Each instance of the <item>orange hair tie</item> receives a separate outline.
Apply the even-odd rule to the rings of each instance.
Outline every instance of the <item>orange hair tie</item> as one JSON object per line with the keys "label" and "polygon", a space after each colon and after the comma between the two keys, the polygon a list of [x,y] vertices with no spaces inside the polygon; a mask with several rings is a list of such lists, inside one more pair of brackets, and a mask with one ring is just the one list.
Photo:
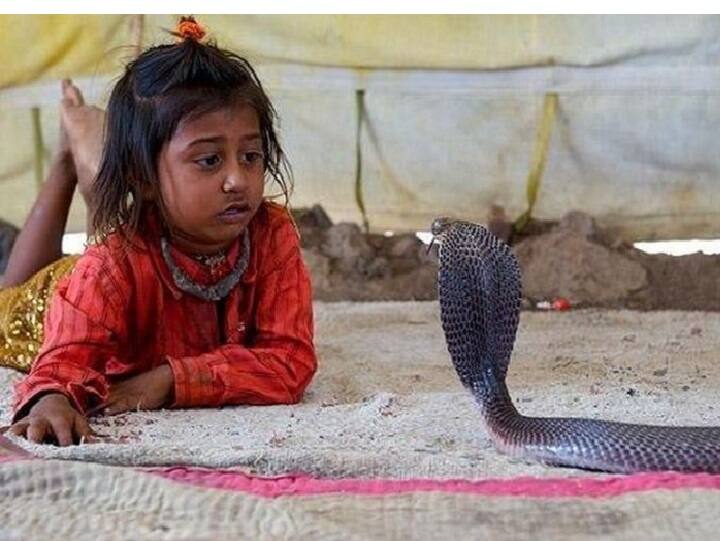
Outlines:
{"label": "orange hair tie", "polygon": [[194,17],[189,16],[187,17],[181,17],[176,29],[176,31],[172,33],[183,40],[189,39],[198,42],[206,35],[206,31],[200,24],[195,21]]}

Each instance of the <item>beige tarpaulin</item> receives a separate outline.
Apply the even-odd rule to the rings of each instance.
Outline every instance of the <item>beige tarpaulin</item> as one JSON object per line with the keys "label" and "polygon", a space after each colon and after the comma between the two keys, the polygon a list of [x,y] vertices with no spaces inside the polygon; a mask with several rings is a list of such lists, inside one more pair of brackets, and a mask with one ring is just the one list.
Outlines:
{"label": "beige tarpaulin", "polygon": [[[219,43],[252,59],[281,113],[281,135],[295,170],[295,206],[322,203],[335,219],[361,220],[356,197],[358,93],[361,89],[364,114],[360,131],[361,191],[371,229],[426,229],[433,215],[450,214],[484,220],[491,204],[504,205],[515,218],[526,210],[526,181],[537,152],[545,96],[551,92],[558,96],[544,155],[544,171],[533,216],[555,218],[572,209],[586,210],[636,238],[720,235],[720,154],[716,145],[720,126],[720,16],[198,16]],[[58,80],[67,75],[77,79],[91,99],[103,104],[113,81],[140,38],[143,45],[169,41],[162,28],[173,28],[176,16],[1,16],[0,131],[0,217],[20,224],[37,190],[33,125],[40,125],[47,156],[57,142]],[[82,207],[73,210],[72,228],[83,229]]]}

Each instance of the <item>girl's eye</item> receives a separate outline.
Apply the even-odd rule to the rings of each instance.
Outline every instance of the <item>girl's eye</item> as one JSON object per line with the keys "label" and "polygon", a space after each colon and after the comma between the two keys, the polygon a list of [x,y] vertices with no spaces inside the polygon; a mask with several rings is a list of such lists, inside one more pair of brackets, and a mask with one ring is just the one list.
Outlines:
{"label": "girl's eye", "polygon": [[202,168],[205,169],[212,169],[220,163],[220,158],[218,154],[207,156],[194,161]]}
{"label": "girl's eye", "polygon": [[264,156],[262,152],[256,151],[249,151],[241,153],[241,159],[242,163],[249,164],[254,164],[262,161]]}

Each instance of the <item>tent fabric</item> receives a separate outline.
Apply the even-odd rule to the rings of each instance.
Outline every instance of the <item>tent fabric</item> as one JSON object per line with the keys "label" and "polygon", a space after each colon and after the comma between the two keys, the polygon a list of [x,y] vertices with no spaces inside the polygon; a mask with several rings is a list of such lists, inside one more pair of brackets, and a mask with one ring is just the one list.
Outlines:
{"label": "tent fabric", "polygon": [[[280,112],[280,133],[296,175],[295,207],[321,203],[334,220],[362,221],[355,194],[357,110],[356,92],[363,89],[366,114],[361,127],[362,194],[371,230],[426,230],[432,218],[443,213],[483,221],[492,205],[502,205],[515,218],[527,209],[526,187],[546,94],[556,93],[559,100],[533,216],[552,219],[574,209],[588,212],[629,239],[712,237],[720,234],[720,157],[714,139],[720,128],[720,68],[714,60],[720,51],[720,16],[198,16],[219,44],[243,54],[253,62]],[[21,224],[36,192],[31,107],[40,107],[43,139],[49,153],[56,145],[59,78],[76,77],[91,100],[102,105],[137,39],[136,16],[0,16],[5,32],[0,60],[9,68],[0,79],[0,217]],[[174,27],[175,15],[143,15],[143,45],[171,41],[163,29]],[[71,214],[71,231],[84,228],[83,207],[78,203]],[[28,48],[25,36],[38,36]]]}

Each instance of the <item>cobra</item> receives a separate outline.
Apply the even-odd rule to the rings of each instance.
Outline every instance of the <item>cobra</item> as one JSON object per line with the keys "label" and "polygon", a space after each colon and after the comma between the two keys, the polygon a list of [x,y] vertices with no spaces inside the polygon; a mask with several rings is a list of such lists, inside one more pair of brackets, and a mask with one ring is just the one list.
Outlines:
{"label": "cobra", "polygon": [[720,472],[720,427],[688,427],[641,425],[571,417],[529,417],[518,413],[509,394],[505,381],[515,341],[519,321],[521,292],[521,275],[518,263],[510,248],[481,225],[447,218],[437,218],[430,231],[441,241],[439,256],[438,289],[442,325],[451,359],[462,384],[472,393],[480,408],[485,425],[496,447],[503,452],[553,465],[623,473],[665,470],[692,472]]}

